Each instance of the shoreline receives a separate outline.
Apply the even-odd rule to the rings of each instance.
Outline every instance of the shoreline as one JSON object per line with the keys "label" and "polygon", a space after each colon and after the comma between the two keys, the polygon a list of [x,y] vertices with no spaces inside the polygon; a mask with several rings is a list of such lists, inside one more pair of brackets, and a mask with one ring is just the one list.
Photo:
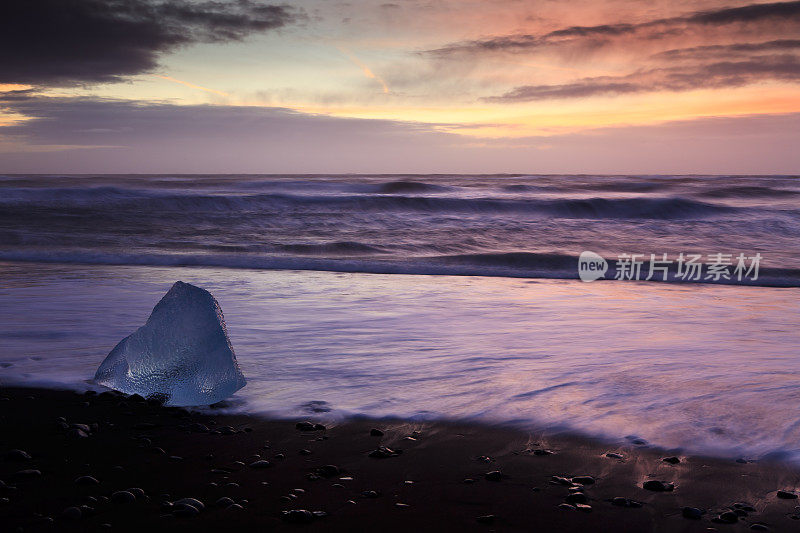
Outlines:
{"label": "shoreline", "polygon": [[[665,461],[672,453],[632,442],[622,447],[573,435],[552,435],[478,423],[351,419],[326,428],[312,429],[319,420],[284,420],[241,414],[219,414],[154,405],[134,397],[127,398],[112,392],[97,394],[40,388],[6,387],[0,388],[0,455],[0,520],[10,531],[85,530],[202,530],[254,527],[281,530],[361,531],[375,528],[386,531],[530,531],[693,531],[745,529],[781,531],[795,530],[800,523],[800,501],[778,497],[777,490],[794,491],[800,484],[800,468],[770,461],[746,462],[688,455]],[[177,503],[184,498],[195,498],[205,505],[198,513],[196,503]]]}

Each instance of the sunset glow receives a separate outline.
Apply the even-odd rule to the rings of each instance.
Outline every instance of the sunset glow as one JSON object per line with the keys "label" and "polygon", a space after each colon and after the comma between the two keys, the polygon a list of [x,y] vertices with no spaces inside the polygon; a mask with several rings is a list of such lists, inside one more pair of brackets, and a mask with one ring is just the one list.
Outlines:
{"label": "sunset glow", "polygon": [[[68,108],[82,103],[109,107],[133,104],[140,110],[166,105],[179,117],[201,108],[217,117],[241,108],[292,112],[298,128],[310,128],[322,118],[361,119],[338,132],[354,141],[364,131],[377,126],[401,149],[412,151],[419,160],[437,160],[430,150],[418,148],[412,131],[434,136],[447,133],[440,143],[470,147],[506,141],[514,154],[484,153],[482,167],[524,171],[557,165],[540,154],[545,138],[569,135],[615,137],[630,128],[696,123],[707,137],[685,138],[691,147],[715,137],[704,121],[724,119],[800,121],[800,2],[755,3],[703,0],[686,3],[621,1],[558,3],[483,2],[453,1],[430,4],[407,1],[380,4],[364,1],[345,3],[305,1],[289,6],[269,6],[261,12],[254,1],[215,5],[186,2],[186,13],[159,13],[159,2],[139,0],[133,3],[151,7],[150,15],[134,14],[118,6],[92,12],[77,10],[87,26],[117,24],[132,16],[137,30],[153,37],[134,51],[127,44],[129,37],[87,32],[86,40],[51,57],[39,51],[21,49],[0,71],[0,138],[18,145],[76,146]],[[763,171],[792,171],[798,156],[789,153],[765,163]],[[58,24],[59,6],[48,0],[35,1],[49,8],[40,23],[45,27]],[[714,171],[699,160],[687,160],[670,171]],[[43,163],[15,157],[11,169],[32,170]],[[127,138],[109,143],[147,154],[147,149]],[[242,162],[243,170],[269,164],[254,154]],[[107,50],[101,58],[81,56],[84,45]],[[81,125],[81,129],[117,130],[104,119],[100,125]],[[406,168],[368,166],[361,170],[402,171]],[[615,167],[597,161],[599,171],[615,171]],[[191,157],[192,149],[185,146],[177,158]],[[457,165],[444,162],[439,170],[457,170]],[[287,163],[279,169],[311,170]],[[784,138],[784,130],[761,133]],[[47,139],[34,127],[47,125]],[[105,146],[109,138],[84,146]],[[16,30],[9,27],[5,39],[12,39]],[[728,122],[719,133],[730,135]],[[123,165],[102,165],[122,171]]]}

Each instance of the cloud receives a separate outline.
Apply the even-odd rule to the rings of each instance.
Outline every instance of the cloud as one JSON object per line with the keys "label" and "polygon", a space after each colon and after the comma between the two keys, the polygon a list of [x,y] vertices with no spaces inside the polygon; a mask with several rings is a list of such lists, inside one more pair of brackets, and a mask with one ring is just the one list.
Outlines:
{"label": "cloud", "polygon": [[792,55],[769,55],[742,61],[723,61],[686,67],[659,68],[641,71],[626,75],[585,78],[565,84],[520,86],[499,96],[485,97],[484,101],[502,103],[590,97],[604,95],[614,95],[661,91],[677,92],[698,89],[737,87],[760,81],[771,80],[794,82],[800,81],[800,59]]}
{"label": "cloud", "polygon": [[800,1],[748,5],[739,7],[700,11],[683,16],[657,19],[636,23],[620,23],[589,26],[571,26],[540,34],[511,34],[453,43],[424,52],[439,57],[486,52],[507,52],[518,53],[540,48],[570,46],[574,47],[590,46],[595,48],[622,38],[634,38],[651,41],[671,37],[680,37],[691,31],[705,32],[713,28],[734,25],[751,25],[767,31],[779,31],[784,27],[795,34],[800,27]]}
{"label": "cloud", "polygon": [[20,83],[50,86],[66,86],[79,84],[120,81],[123,77],[151,71],[157,66],[159,55],[193,43],[238,41],[253,33],[276,29],[296,21],[303,16],[301,12],[288,6],[263,4],[254,0],[215,0],[201,1],[179,0],[4,0],[0,5],[0,83]]}
{"label": "cloud", "polygon": [[782,39],[756,43],[741,43],[721,45],[711,45],[672,49],[654,54],[650,58],[661,60],[704,60],[710,58],[733,58],[751,55],[760,52],[794,52],[800,50],[800,40],[794,39]]}

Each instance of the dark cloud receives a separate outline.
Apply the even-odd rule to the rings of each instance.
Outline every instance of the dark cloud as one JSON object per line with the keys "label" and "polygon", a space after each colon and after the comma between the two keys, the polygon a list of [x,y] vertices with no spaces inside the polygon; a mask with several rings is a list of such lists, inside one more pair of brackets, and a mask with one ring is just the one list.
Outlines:
{"label": "dark cloud", "polygon": [[716,58],[736,58],[762,52],[794,52],[800,50],[800,40],[788,39],[782,39],[756,43],[743,43],[720,45],[710,45],[673,49],[653,54],[650,58],[665,60],[705,60],[711,57]]}
{"label": "dark cloud", "polygon": [[637,36],[649,40],[678,35],[692,28],[716,27],[737,24],[749,25],[769,23],[788,24],[800,29],[800,1],[794,1],[752,5],[697,12],[685,16],[657,19],[634,24],[630,23],[623,23],[588,26],[573,26],[556,30],[542,34],[515,34],[454,43],[425,53],[443,57],[452,54],[500,51],[517,52],[544,47],[568,44],[577,45],[585,44],[598,45],[605,40],[628,36]]}
{"label": "dark cloud", "polygon": [[659,68],[641,71],[622,76],[609,76],[585,78],[566,84],[520,86],[502,95],[484,98],[487,102],[517,102],[577,98],[606,95],[616,95],[660,91],[672,91],[677,92],[698,89],[737,87],[764,80],[774,80],[795,82],[800,81],[800,59],[792,55],[779,55],[760,57],[742,61],[723,61],[690,67]]}
{"label": "dark cloud", "polygon": [[0,83],[22,83],[38,85],[64,85],[116,81],[123,77],[150,71],[156,67],[159,55],[190,43],[238,41],[250,34],[282,27],[298,19],[300,12],[284,5],[270,5],[251,0],[215,0],[201,1],[179,0],[3,0],[0,4]]}

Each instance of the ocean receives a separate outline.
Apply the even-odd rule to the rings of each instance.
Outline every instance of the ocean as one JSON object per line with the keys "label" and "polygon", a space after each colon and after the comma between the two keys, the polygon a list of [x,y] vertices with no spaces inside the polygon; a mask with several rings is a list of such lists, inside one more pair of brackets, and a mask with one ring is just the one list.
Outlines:
{"label": "ocean", "polygon": [[[347,416],[477,420],[580,433],[612,440],[639,437],[659,446],[715,455],[800,459],[800,288],[800,179],[795,177],[723,176],[348,175],[326,176],[6,176],[0,177],[0,383],[30,383],[82,387],[114,344],[144,323],[151,309],[174,281],[183,280],[210,290],[221,303],[235,350],[248,382],[226,408],[293,417],[312,414],[334,420]],[[608,261],[608,271],[590,284],[579,280],[579,257],[587,250]],[[682,258],[698,257],[699,276],[682,276]],[[642,261],[635,277],[622,267],[631,256]],[[650,272],[658,259],[670,263],[665,271]],[[736,273],[740,255],[747,268]]]}

